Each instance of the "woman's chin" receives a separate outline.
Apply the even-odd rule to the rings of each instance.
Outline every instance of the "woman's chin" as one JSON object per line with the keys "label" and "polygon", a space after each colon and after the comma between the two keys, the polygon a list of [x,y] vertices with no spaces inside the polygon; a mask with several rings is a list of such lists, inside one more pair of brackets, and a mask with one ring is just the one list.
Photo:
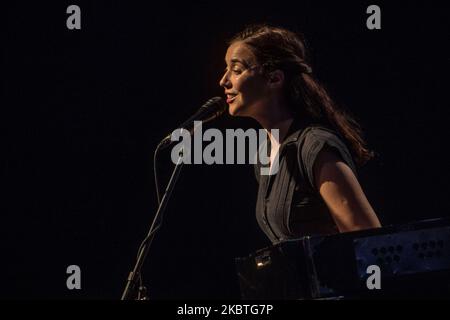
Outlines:
{"label": "woman's chin", "polygon": [[242,106],[230,104],[228,109],[231,116],[244,116],[244,114]]}
{"label": "woman's chin", "polygon": [[230,104],[228,109],[229,113],[231,116],[235,116],[239,114],[237,114],[238,108],[234,107],[233,104]]}

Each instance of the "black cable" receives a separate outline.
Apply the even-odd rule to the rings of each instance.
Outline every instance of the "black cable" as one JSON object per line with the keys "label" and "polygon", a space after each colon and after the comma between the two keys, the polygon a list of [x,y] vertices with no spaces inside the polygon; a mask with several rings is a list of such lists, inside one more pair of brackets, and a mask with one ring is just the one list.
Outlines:
{"label": "black cable", "polygon": [[158,204],[159,205],[161,201],[161,197],[159,189],[158,175],[157,170],[157,159],[158,153],[162,144],[161,142],[160,142],[155,150],[153,159],[153,163],[154,179],[156,192]]}
{"label": "black cable", "polygon": [[[157,165],[157,159],[158,153],[160,149],[161,143],[160,143],[155,150],[153,160],[153,164],[154,178],[156,193],[158,203],[158,207],[160,205],[161,201],[158,178]],[[138,258],[142,251],[144,246],[145,246],[153,234],[157,231],[158,231],[162,223],[162,215],[160,218],[160,222],[159,222],[151,233],[147,235],[141,243],[137,251],[137,255],[136,258]],[[142,274],[139,274],[139,290],[143,285],[143,278]],[[138,294],[138,299],[140,299],[140,291]]]}

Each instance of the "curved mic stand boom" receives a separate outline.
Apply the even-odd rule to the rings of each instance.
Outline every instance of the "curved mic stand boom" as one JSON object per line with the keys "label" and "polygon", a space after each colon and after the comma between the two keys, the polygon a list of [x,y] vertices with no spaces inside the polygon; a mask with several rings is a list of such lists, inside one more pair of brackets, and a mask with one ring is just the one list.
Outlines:
{"label": "curved mic stand boom", "polygon": [[[122,295],[121,300],[126,300],[135,299],[133,296],[136,290],[137,283],[141,280],[141,270],[156,232],[159,228],[158,220],[162,219],[164,212],[180,173],[183,165],[182,159],[184,150],[181,148],[177,162],[174,168],[164,194],[160,202],[152,223],[147,235],[144,239],[138,251],[138,256],[134,268],[128,275],[126,286]],[[145,289],[140,285],[137,300],[144,300],[148,298],[146,297],[141,298],[141,294],[145,294]],[[157,153],[161,144],[159,144],[155,152]]]}
{"label": "curved mic stand boom", "polygon": [[[166,148],[171,144],[171,135],[167,135],[158,145],[155,151],[154,163],[155,167],[155,175],[156,189],[159,206],[147,235],[142,242],[138,250],[138,255],[136,263],[133,269],[129,274],[124,292],[123,292],[121,300],[126,300],[131,299],[136,290],[137,282],[142,282],[141,271],[142,267],[147,255],[155,234],[161,225],[162,221],[162,217],[182,168],[183,162],[183,154],[185,150],[181,148],[178,159],[163,196],[160,200],[159,189],[156,172],[156,156],[159,150]],[[179,127],[186,130],[192,134],[197,130],[198,126],[195,121],[197,119],[207,122],[216,118],[226,111],[227,106],[221,97],[213,97],[204,104],[197,113],[192,116]],[[141,301],[141,295],[145,295],[145,287],[139,286],[137,299]]]}

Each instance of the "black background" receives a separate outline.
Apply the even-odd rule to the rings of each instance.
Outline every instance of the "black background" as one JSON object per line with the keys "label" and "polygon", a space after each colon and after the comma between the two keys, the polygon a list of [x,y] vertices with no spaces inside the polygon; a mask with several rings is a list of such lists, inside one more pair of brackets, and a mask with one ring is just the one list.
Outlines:
{"label": "black background", "polygon": [[[298,1],[288,2],[199,2],[195,3],[106,1],[12,3],[4,5],[3,48],[1,75],[3,96],[1,122],[4,139],[1,161],[3,195],[1,203],[1,275],[0,298],[62,298],[119,299],[139,245],[157,208],[152,169],[153,151],[159,140],[187,118],[210,97],[224,94],[218,83],[225,65],[226,40],[249,23],[266,22],[304,33],[310,47],[314,73],[325,83],[336,100],[351,111],[361,123],[370,147],[379,153],[379,157],[360,170],[360,181],[373,207],[385,225],[450,215],[448,196],[449,169],[446,151],[448,131],[448,11],[442,5],[423,1],[418,4],[403,0],[394,4],[380,3],[383,29],[370,31],[366,27],[368,2]],[[155,241],[145,267],[145,281],[154,299],[239,298],[233,259],[270,244],[256,225],[254,210],[257,186],[251,165],[185,166],[167,210],[163,227]],[[82,269],[82,290],[66,289],[66,268],[74,263]],[[258,126],[253,121],[226,116],[209,125],[219,128],[246,128]],[[66,9],[71,3],[81,6],[81,30],[68,30]],[[163,179],[170,173],[170,160],[162,158]]]}

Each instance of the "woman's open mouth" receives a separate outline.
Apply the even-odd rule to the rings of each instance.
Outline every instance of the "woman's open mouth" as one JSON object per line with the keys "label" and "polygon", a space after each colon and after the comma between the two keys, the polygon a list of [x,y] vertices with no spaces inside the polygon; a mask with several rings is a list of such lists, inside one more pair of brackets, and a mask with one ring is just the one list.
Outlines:
{"label": "woman's open mouth", "polygon": [[237,95],[235,94],[227,94],[227,96],[226,94],[227,98],[226,102],[229,104],[232,103],[235,99]]}

